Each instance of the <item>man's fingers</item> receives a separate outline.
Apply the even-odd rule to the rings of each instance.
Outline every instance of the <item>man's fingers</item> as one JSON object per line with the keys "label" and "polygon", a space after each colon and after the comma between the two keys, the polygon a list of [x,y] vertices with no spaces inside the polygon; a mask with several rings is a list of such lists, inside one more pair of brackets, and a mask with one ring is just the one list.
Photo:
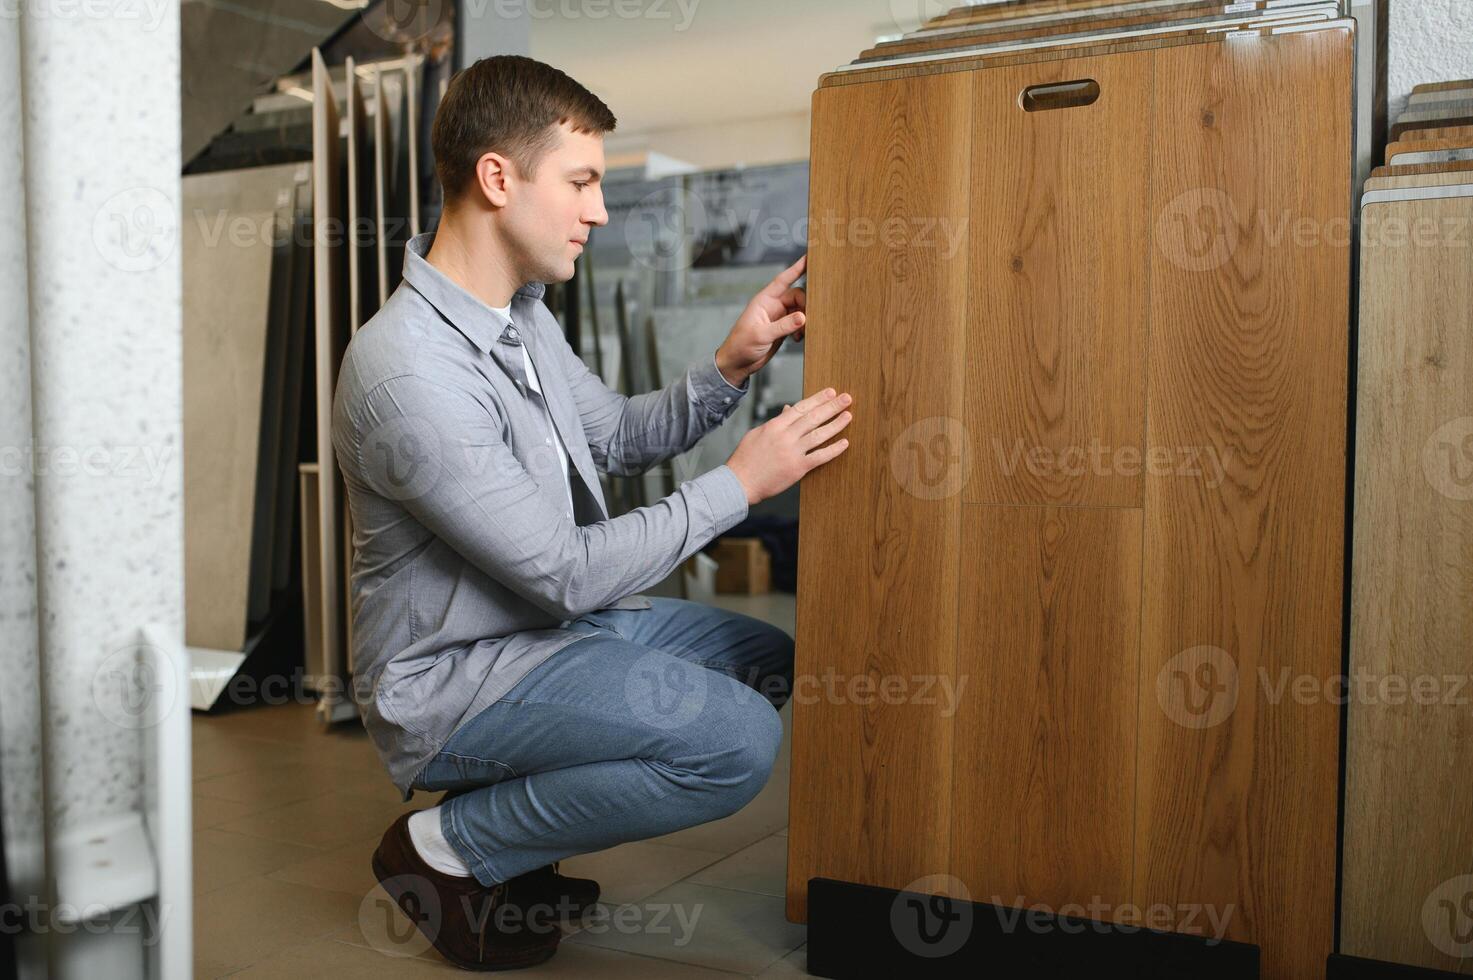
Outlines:
{"label": "man's fingers", "polygon": [[806,398],[792,406],[795,411],[795,417],[803,415],[818,405],[822,404],[836,397],[838,393],[832,388],[826,388]]}
{"label": "man's fingers", "polygon": [[812,430],[802,437],[802,445],[805,450],[814,448],[827,442],[846,427],[853,419],[852,413],[846,411],[840,414],[827,423]]}
{"label": "man's fingers", "polygon": [[804,459],[809,463],[809,471],[833,459],[845,451],[850,443],[847,439],[842,439],[807,454]]}
{"label": "man's fingers", "polygon": [[786,337],[803,328],[806,323],[806,314],[801,312],[795,312],[776,321],[771,325],[770,334],[765,340],[770,343]]}
{"label": "man's fingers", "polygon": [[780,297],[789,290],[804,273],[806,269],[807,254],[777,276],[763,291],[764,294],[776,297]]}
{"label": "man's fingers", "polygon": [[838,415],[846,409],[853,400],[846,395],[839,395],[809,408],[799,418],[795,418],[794,424],[800,434],[808,433]]}

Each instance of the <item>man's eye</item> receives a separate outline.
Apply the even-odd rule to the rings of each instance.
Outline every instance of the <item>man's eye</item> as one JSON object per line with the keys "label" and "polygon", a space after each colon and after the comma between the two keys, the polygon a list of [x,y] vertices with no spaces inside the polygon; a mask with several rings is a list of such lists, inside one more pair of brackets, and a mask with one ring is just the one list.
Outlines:
{"label": "man's eye", "polygon": [[588,182],[573,182],[576,187],[580,190],[586,189]]}

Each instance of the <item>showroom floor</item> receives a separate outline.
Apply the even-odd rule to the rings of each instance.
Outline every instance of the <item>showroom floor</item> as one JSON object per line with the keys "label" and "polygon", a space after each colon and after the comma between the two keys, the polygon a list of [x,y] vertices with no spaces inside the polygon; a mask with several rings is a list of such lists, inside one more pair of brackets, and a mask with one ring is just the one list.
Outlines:
{"label": "showroom floor", "polygon": [[[372,877],[368,859],[384,830],[402,811],[435,805],[438,795],[421,793],[401,804],[361,726],[345,725],[327,734],[319,729],[311,705],[283,704],[193,719],[194,785],[195,977],[443,977],[459,972],[429,948],[412,958],[386,954],[385,931],[406,925]],[[787,737],[769,785],[744,810],[724,820],[562,862],[565,873],[599,879],[608,914],[566,939],[554,959],[526,975],[566,977],[634,977],[805,976],[805,927],[786,922],[783,902],[790,744]],[[775,592],[763,597],[718,597],[716,603],[794,630],[794,596]],[[782,711],[789,732],[790,708]]]}

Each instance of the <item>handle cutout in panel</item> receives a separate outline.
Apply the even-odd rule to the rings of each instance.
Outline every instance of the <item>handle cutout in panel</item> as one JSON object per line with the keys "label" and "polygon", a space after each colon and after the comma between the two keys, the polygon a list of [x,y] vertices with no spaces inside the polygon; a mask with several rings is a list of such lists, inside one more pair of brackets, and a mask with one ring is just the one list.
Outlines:
{"label": "handle cutout in panel", "polygon": [[1099,84],[1091,79],[1032,86],[1024,90],[1020,99],[1021,106],[1028,112],[1047,111],[1088,106],[1097,101],[1101,92]]}

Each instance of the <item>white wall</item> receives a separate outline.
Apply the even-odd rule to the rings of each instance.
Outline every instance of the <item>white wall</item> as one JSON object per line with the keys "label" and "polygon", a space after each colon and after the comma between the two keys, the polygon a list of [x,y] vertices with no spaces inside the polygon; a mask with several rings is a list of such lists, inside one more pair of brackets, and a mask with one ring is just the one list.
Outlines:
{"label": "white wall", "polygon": [[1407,99],[1416,84],[1473,78],[1473,0],[1387,0],[1390,4],[1390,24],[1388,42],[1388,116],[1392,120],[1405,109]]}

